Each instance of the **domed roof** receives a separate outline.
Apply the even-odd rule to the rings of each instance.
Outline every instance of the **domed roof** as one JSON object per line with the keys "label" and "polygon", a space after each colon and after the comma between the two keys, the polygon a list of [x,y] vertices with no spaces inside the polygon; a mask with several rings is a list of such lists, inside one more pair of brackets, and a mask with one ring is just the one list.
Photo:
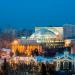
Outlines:
{"label": "domed roof", "polygon": [[30,39],[46,39],[55,38],[56,37],[55,33],[49,30],[45,29],[42,29],[38,30],[30,36]]}
{"label": "domed roof", "polygon": [[42,29],[35,32],[36,33],[45,34],[49,34],[47,33],[52,34],[53,34],[55,33],[51,31],[46,29]]}

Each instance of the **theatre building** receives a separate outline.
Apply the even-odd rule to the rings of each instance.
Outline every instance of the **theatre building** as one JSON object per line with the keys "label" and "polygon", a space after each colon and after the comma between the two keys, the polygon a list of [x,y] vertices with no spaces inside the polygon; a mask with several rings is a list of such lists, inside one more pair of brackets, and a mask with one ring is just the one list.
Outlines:
{"label": "theatre building", "polygon": [[13,47],[11,47],[13,52],[15,53],[17,49],[19,52],[26,52],[30,54],[31,54],[32,51],[36,49],[37,49],[39,53],[43,51],[45,48],[46,47],[52,48],[59,47],[63,47],[64,46],[63,35],[63,28],[61,27],[35,27],[35,31],[32,35],[25,39],[21,39],[13,41],[12,46]]}

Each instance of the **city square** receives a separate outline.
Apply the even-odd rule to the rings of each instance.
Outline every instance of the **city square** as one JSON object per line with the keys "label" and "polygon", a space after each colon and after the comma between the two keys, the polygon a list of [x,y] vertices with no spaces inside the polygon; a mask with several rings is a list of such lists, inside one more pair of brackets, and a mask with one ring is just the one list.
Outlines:
{"label": "city square", "polygon": [[0,0],[0,75],[75,75],[75,0]]}
{"label": "city square", "polygon": [[[35,27],[35,32],[30,35],[31,36],[25,37],[27,36],[17,37],[13,38],[13,40],[7,44],[11,44],[8,46],[6,43],[6,47],[1,49],[0,56],[0,69],[3,69],[3,63],[4,65],[6,69],[6,73],[9,75],[33,75],[37,74],[41,75],[42,73],[42,68],[43,66],[41,65],[45,65],[45,66],[47,73],[47,74],[52,73],[52,74],[56,73],[60,75],[59,73],[66,75],[70,75],[75,72],[75,60],[74,47],[75,43],[74,45],[74,39],[68,38],[69,36],[69,34],[66,34],[67,32],[64,34],[63,34],[65,30],[63,30],[67,27],[62,26],[64,27]],[[47,71],[50,69],[52,71]],[[5,66],[5,64],[6,64],[8,65]],[[49,65],[48,67],[46,66]],[[3,42],[5,42],[4,40]]]}

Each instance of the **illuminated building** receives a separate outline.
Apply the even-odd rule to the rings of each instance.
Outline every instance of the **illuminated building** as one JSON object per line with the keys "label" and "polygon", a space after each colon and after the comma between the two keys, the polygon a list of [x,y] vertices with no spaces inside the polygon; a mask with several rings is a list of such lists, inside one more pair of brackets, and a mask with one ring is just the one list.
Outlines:
{"label": "illuminated building", "polygon": [[36,43],[28,43],[30,42],[26,43],[28,42],[22,43],[21,40],[17,41],[19,40],[15,40],[15,42],[14,40],[11,47],[13,52],[16,53],[16,49],[17,50],[21,53],[25,53],[27,55],[31,55],[32,51],[36,49],[37,49],[40,54],[42,51],[42,46],[40,44]]}
{"label": "illuminated building", "polygon": [[37,44],[38,43],[41,44],[45,47],[51,47],[49,48],[54,47],[52,48],[59,47],[63,47],[64,46],[63,33],[63,28],[61,27],[35,27],[35,32],[27,39],[30,40],[35,40]]}
{"label": "illuminated building", "polygon": [[63,47],[64,46],[63,35],[63,28],[61,27],[37,27],[36,26],[35,31],[30,37],[26,38],[21,38],[20,41],[21,42],[13,41],[12,48],[13,52],[16,52],[16,50],[19,50],[19,52],[24,52],[27,51],[25,52],[29,51],[31,55],[32,50],[36,49],[36,48],[40,51],[42,51],[42,46],[47,47],[54,47],[52,48],[59,47]]}
{"label": "illuminated building", "polygon": [[58,40],[62,40],[63,38],[63,28],[61,27],[35,27],[35,32],[27,39],[30,40],[36,40],[37,43],[47,43],[51,41]]}
{"label": "illuminated building", "polygon": [[[67,51],[65,51],[64,54],[55,55],[57,56],[54,58],[54,62],[55,60],[57,65],[56,68],[57,72],[59,70],[73,70],[75,67],[73,59],[73,55],[69,54],[69,52]],[[73,66],[74,64],[74,68]],[[74,55],[74,57],[75,57],[75,56]]]}

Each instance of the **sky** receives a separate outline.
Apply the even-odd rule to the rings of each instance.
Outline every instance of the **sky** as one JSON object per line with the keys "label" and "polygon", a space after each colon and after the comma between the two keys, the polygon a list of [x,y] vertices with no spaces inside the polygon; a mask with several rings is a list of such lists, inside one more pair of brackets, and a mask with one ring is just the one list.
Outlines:
{"label": "sky", "polygon": [[58,26],[62,26],[64,24],[75,24],[75,0],[0,0],[0,28],[5,28],[11,26],[9,27],[20,28],[32,28],[36,26],[51,26],[49,25]]}

